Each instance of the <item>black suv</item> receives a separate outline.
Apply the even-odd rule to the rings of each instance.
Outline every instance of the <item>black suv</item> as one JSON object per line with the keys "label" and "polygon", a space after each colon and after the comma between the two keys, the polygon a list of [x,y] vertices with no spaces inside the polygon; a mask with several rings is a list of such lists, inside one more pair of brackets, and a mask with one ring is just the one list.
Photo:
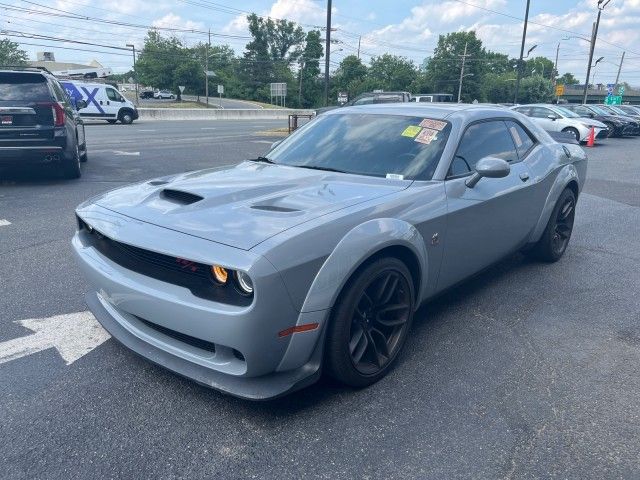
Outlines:
{"label": "black suv", "polygon": [[84,125],[76,109],[86,108],[86,103],[82,100],[77,102],[74,108],[66,92],[57,79],[47,70],[35,68],[26,68],[0,67],[0,166],[6,167],[11,166],[50,164],[59,168],[66,178],[77,178],[81,176],[80,163],[87,160],[87,152]]}

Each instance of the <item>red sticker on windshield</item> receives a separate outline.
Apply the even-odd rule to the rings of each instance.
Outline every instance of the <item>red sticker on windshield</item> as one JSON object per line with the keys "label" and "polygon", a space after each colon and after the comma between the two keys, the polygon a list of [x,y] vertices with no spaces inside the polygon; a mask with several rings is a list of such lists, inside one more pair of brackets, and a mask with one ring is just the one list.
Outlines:
{"label": "red sticker on windshield", "polygon": [[422,127],[433,129],[440,131],[446,126],[446,122],[430,119],[424,119],[419,125]]}

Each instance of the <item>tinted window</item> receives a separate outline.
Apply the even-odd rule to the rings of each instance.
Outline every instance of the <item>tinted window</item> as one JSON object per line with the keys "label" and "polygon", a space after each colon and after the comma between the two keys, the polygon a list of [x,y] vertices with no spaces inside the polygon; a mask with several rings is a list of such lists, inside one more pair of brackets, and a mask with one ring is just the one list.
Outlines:
{"label": "tinted window", "polygon": [[[439,120],[429,122],[426,118],[395,115],[380,115],[345,113],[342,114],[321,115],[284,141],[269,153],[269,157],[274,163],[303,167],[315,167],[336,169],[345,172],[383,177],[389,174],[398,174],[408,179],[430,179],[441,156],[451,128],[449,123]],[[421,122],[431,125],[433,129],[419,127]]]}
{"label": "tinted window", "polygon": [[530,114],[531,108],[529,107],[517,107],[519,108],[515,108],[514,110],[525,115],[529,116]]}
{"label": "tinted window", "polygon": [[589,117],[593,112],[587,108],[583,106],[579,105],[574,105],[576,106],[571,105],[573,106],[566,106],[563,108],[571,110],[582,117]]}
{"label": "tinted window", "polygon": [[523,158],[526,154],[533,146],[535,143],[530,134],[519,124],[515,122],[511,121],[505,122],[512,137],[514,143],[516,147],[519,158]]}
{"label": "tinted window", "polygon": [[510,162],[517,161],[518,157],[511,135],[503,121],[489,121],[474,124],[467,128],[463,136],[450,169],[449,175],[457,175],[469,173],[473,171],[477,162],[484,157],[491,156],[503,159]]}
{"label": "tinted window", "polygon": [[53,90],[57,101],[62,102],[60,103],[68,104],[69,102],[67,95],[64,90],[57,81],[51,81],[51,86]]}
{"label": "tinted window", "polygon": [[7,73],[0,73],[0,101],[51,101],[51,95],[45,77],[35,74]]}
{"label": "tinted window", "polygon": [[359,99],[354,102],[354,105],[358,105],[373,104],[374,102],[374,97],[366,97]]}

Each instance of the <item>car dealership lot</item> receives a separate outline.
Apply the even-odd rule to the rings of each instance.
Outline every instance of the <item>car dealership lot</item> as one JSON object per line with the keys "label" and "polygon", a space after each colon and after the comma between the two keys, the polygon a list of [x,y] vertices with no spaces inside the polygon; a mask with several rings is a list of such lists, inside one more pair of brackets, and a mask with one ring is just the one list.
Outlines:
{"label": "car dealership lot", "polygon": [[[54,347],[0,363],[0,421],[2,478],[108,477],[158,477],[361,478],[548,477],[591,478],[634,477],[640,452],[640,302],[636,294],[640,289],[640,166],[636,155],[640,138],[609,139],[590,150],[589,179],[578,205],[574,234],[565,258],[553,265],[537,264],[516,254],[420,310],[401,361],[393,373],[366,390],[352,391],[325,380],[294,395],[266,403],[248,403],[208,390],[141,359],[112,340],[90,345],[96,348],[68,365]],[[79,181],[31,179],[18,172],[0,186],[0,355],[4,344],[34,333],[16,321],[87,311],[83,298],[86,286],[73,260],[69,242],[75,228],[73,208],[91,195],[137,180],[183,171],[235,163],[262,154],[276,138],[256,133],[283,126],[283,121],[219,122],[137,122],[130,126],[98,124],[87,125],[89,160]]]}

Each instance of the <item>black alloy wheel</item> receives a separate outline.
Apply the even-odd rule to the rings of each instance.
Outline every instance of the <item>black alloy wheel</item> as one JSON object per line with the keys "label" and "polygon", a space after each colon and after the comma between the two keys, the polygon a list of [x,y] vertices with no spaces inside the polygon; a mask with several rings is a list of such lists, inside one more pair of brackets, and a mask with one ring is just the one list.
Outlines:
{"label": "black alloy wheel", "polygon": [[414,292],[410,273],[404,263],[397,258],[381,258],[367,266],[356,277],[348,282],[346,291],[337,305],[332,323],[329,329],[327,341],[327,369],[332,376],[346,384],[358,387],[369,385],[386,375],[403,346],[412,321],[414,310]]}
{"label": "black alloy wheel", "polygon": [[553,249],[556,255],[561,256],[567,248],[573,227],[575,214],[575,199],[573,195],[565,197],[557,213],[555,223],[554,232],[552,238],[552,243]]}

